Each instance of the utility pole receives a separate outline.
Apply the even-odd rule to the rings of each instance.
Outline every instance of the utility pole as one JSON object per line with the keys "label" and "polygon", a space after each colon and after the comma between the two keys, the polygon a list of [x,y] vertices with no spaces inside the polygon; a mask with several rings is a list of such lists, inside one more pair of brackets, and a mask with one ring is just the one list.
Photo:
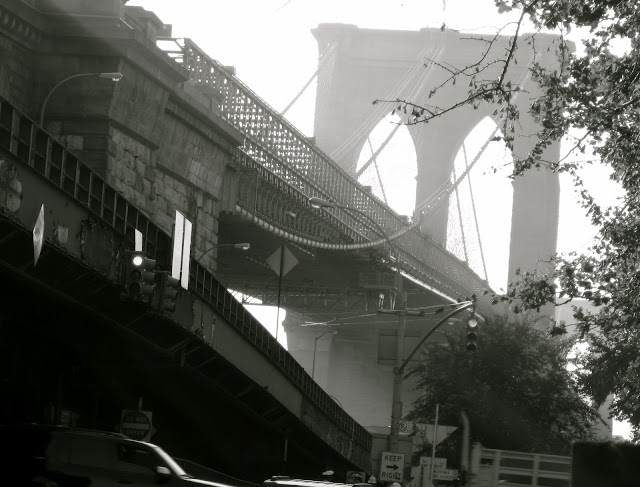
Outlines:
{"label": "utility pole", "polygon": [[[391,427],[389,447],[392,452],[396,452],[399,444],[399,426],[402,415],[402,393],[403,377],[404,371],[409,362],[415,354],[430,336],[442,325],[455,315],[464,310],[471,308],[472,318],[475,312],[475,296],[471,301],[467,301],[455,304],[456,308],[446,315],[435,325],[429,331],[414,348],[405,360],[403,357],[404,353],[403,343],[398,343],[397,348],[398,355],[393,372],[394,376],[392,407]],[[406,323],[406,316],[425,316],[425,310],[406,310],[406,295],[405,293],[405,298],[401,298],[399,309],[395,310],[389,310],[379,309],[377,313],[386,314],[396,314],[399,318],[399,322],[397,335],[400,342],[400,337],[404,343],[404,335]]]}
{"label": "utility pole", "polygon": [[407,296],[406,291],[402,290],[402,281],[401,278],[399,286],[401,289],[398,291],[399,305],[396,311],[398,315],[396,354],[396,363],[394,369],[394,380],[392,404],[392,409],[390,439],[389,447],[391,452],[398,452],[399,434],[399,429],[402,413],[401,391],[402,387],[402,375],[395,372],[402,366],[404,351],[404,341],[406,326],[406,319],[407,313],[406,306]]}

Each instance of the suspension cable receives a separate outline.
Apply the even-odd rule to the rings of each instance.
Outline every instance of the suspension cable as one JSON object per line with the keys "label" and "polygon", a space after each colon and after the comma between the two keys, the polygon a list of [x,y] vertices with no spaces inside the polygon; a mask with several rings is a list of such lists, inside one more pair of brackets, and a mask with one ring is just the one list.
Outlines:
{"label": "suspension cable", "polygon": [[335,43],[331,43],[326,47],[324,51],[320,56],[320,61],[316,70],[303,87],[299,92],[280,114],[284,116],[288,110],[289,110],[305,91],[311,83],[317,76],[319,72],[322,68],[329,56],[333,51],[337,44]]}
{"label": "suspension cable", "polygon": [[391,139],[396,133],[402,125],[402,123],[395,124],[396,125],[376,151],[374,151],[369,138],[368,139],[372,154],[370,158],[356,171],[355,178],[357,179],[369,166],[373,162],[375,162],[377,157],[380,153],[386,146]]}
{"label": "suspension cable", "polygon": [[[389,205],[388,204],[383,182],[380,174],[379,167],[375,158],[375,154],[373,154],[372,153],[372,158],[374,162],[374,165],[378,179],[381,189],[385,204]],[[370,137],[368,137],[367,140],[369,147],[372,152],[373,153],[373,148],[371,142]]]}
{"label": "suspension cable", "polygon": [[[465,234],[461,208],[459,193],[456,189],[455,192],[457,206],[459,222],[460,222],[460,228],[462,237],[463,251],[465,258],[465,262],[469,262]],[[455,180],[455,166],[452,171],[453,173],[453,177]]]}
{"label": "suspension cable", "polygon": [[[478,221],[474,195],[472,187],[471,174],[467,177],[471,199],[473,214],[480,253],[482,263],[485,277],[488,281],[488,274],[482,244],[482,239],[480,234],[479,225]],[[468,165],[468,162],[466,150],[466,144],[463,142],[462,146],[465,163],[465,165]]]}
{"label": "suspension cable", "polygon": [[[368,116],[362,124],[330,154],[333,159],[337,160],[354,145],[355,140],[361,139],[363,134],[369,132],[375,126],[376,122],[380,117],[380,114],[386,110],[383,106],[377,105],[375,109],[370,112]],[[422,63],[420,61],[428,54],[434,50],[425,47],[419,54],[415,62],[406,72],[389,94],[389,97],[399,97],[406,86],[416,74]]]}

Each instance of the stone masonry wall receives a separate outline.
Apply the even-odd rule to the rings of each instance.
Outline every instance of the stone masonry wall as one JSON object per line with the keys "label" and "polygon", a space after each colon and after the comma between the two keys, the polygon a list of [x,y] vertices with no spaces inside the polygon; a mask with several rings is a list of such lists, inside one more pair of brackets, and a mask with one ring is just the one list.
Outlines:
{"label": "stone masonry wall", "polygon": [[19,15],[0,5],[0,94],[22,112],[32,115],[33,111],[34,66],[31,61],[33,57],[31,49],[39,45],[43,39],[40,31]]}
{"label": "stone masonry wall", "polygon": [[[217,107],[198,93],[188,82],[188,73],[139,32],[126,32],[128,38],[121,39],[122,31],[113,30],[114,39],[106,38],[102,43],[93,38],[84,43],[72,42],[61,34],[51,35],[51,49],[37,54],[39,81],[43,95],[59,81],[76,73],[120,72],[124,76],[118,82],[96,77],[83,77],[71,80],[58,88],[48,103],[43,126],[105,178],[107,182],[168,233],[172,233],[177,209],[193,223],[193,255],[198,257],[218,242],[218,217],[225,170],[242,139],[235,129],[220,117]],[[216,251],[207,254],[202,263],[215,270]],[[78,28],[74,36],[93,30]],[[102,28],[103,35],[110,34]]]}

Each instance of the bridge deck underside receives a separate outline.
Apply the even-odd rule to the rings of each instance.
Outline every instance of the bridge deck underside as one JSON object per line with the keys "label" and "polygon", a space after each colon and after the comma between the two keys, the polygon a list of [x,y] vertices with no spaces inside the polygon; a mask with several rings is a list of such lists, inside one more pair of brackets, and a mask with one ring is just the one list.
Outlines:
{"label": "bridge deck underside", "polygon": [[[265,305],[277,305],[279,285],[278,273],[265,262],[270,256],[279,252],[282,244],[298,259],[298,264],[285,275],[280,286],[282,307],[305,315],[309,320],[320,319],[328,312],[338,312],[346,315],[367,312],[375,312],[380,306],[380,294],[384,295],[382,307],[388,307],[390,298],[396,291],[394,271],[380,258],[388,247],[346,251],[311,249],[284,241],[276,235],[256,225],[249,224],[236,214],[225,214],[220,217],[218,224],[220,243],[249,242],[252,246],[245,251],[227,247],[218,249],[217,274],[227,287],[248,297],[259,299]],[[446,302],[443,298],[408,279],[403,279],[402,287],[407,293],[407,304],[413,307],[433,305]]]}

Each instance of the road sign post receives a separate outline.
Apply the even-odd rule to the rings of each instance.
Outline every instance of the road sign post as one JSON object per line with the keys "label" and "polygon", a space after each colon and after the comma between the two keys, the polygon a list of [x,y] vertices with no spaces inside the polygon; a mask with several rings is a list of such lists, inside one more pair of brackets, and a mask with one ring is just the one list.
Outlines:
{"label": "road sign post", "polygon": [[404,464],[404,454],[392,452],[382,452],[381,456],[379,480],[383,482],[403,482]]}

